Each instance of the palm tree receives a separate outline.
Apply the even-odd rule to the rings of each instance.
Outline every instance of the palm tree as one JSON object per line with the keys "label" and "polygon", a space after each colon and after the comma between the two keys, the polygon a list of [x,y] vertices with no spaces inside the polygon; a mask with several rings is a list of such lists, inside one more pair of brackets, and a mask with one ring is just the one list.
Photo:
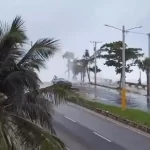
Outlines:
{"label": "palm tree", "polygon": [[90,76],[89,65],[94,62],[94,57],[93,56],[95,55],[90,56],[89,53],[89,51],[87,50],[85,50],[84,54],[81,60],[80,58],[78,61],[83,68],[82,71],[83,69],[82,73],[83,71],[83,83],[84,81],[86,71],[87,73],[87,74],[89,82],[92,82],[90,80]]}
{"label": "palm tree", "polygon": [[77,78],[76,77],[80,72],[81,78],[81,82],[84,81],[85,69],[86,68],[82,65],[81,61],[80,63],[77,59],[74,59],[72,63],[71,61],[72,66],[71,70],[72,68],[73,78]]}
{"label": "palm tree", "polygon": [[136,62],[138,63],[139,70],[140,69],[146,73],[147,83],[147,95],[149,95],[150,93],[150,89],[149,85],[150,85],[149,81],[149,77],[150,73],[149,75],[150,69],[150,58],[145,58],[144,60]]}
{"label": "palm tree", "polygon": [[64,55],[63,53],[63,58],[67,59],[68,65],[67,63],[68,71],[67,69],[68,73],[68,79],[70,79],[70,75],[71,65],[71,59],[74,59],[74,53],[70,52],[67,51]]}
{"label": "palm tree", "polygon": [[90,57],[89,50],[85,50],[85,52],[83,56],[84,60],[85,58],[84,62],[86,69],[88,77],[89,83],[92,81],[90,81],[90,77],[89,64],[89,60],[88,60]]}
{"label": "palm tree", "polygon": [[73,89],[71,89],[62,85],[54,85],[43,89],[39,89],[39,85],[42,83],[37,74],[40,68],[45,68],[45,62],[49,57],[54,55],[59,49],[59,42],[58,40],[46,38],[37,40],[29,50],[25,51],[23,47],[28,41],[28,39],[25,32],[24,23],[20,16],[17,16],[13,21],[10,26],[5,24],[0,26],[0,150],[12,150],[29,149],[36,150],[38,147],[38,150],[62,150],[66,149],[65,145],[61,140],[57,138],[55,131],[52,124],[52,108],[53,104],[58,104],[61,102],[75,100],[78,96],[77,92]]}

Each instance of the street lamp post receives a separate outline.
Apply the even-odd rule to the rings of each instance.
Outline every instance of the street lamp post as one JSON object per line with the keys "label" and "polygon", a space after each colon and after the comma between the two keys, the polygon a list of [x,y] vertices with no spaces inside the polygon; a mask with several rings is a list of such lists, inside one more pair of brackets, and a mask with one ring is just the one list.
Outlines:
{"label": "street lamp post", "polygon": [[122,109],[125,109],[126,107],[126,91],[125,76],[125,69],[126,65],[125,56],[125,28],[123,25],[122,30],[122,41],[123,45],[122,50],[122,93],[121,91],[122,95]]}
{"label": "street lamp post", "polygon": [[122,31],[122,44],[123,42],[122,49],[122,92],[121,90],[122,96],[122,109],[125,110],[126,108],[127,103],[126,100],[126,91],[125,76],[125,70],[126,66],[125,55],[125,33],[127,32],[131,32],[129,31],[137,28],[141,28],[141,26],[128,29],[129,30],[125,30],[125,26],[122,27],[122,29],[112,26],[108,25],[104,25],[108,27],[109,27]]}
{"label": "street lamp post", "polygon": [[[147,84],[147,103],[149,103],[150,101],[150,68],[148,68],[148,74],[147,72],[148,76],[147,81],[148,79]],[[148,35],[148,56],[150,59],[150,33],[146,34]]]}

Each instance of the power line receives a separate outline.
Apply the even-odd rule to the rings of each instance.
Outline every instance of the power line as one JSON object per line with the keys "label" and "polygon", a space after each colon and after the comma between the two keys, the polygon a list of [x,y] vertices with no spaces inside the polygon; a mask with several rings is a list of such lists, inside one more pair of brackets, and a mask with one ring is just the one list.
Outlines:
{"label": "power line", "polygon": [[131,33],[138,34],[147,35],[149,34],[137,32],[131,31],[126,31],[126,33],[130,32]]}

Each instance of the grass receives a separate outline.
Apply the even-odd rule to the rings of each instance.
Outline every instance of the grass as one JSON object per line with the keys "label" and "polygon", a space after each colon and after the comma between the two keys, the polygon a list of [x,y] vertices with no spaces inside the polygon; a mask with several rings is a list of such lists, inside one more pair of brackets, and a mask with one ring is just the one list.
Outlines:
{"label": "grass", "polygon": [[107,111],[108,111],[113,114],[119,116],[123,118],[128,119],[137,123],[148,126],[149,128],[150,126],[150,114],[149,112],[145,112],[140,110],[135,109],[131,109],[129,108],[123,111],[122,111],[121,107],[114,106],[103,104],[98,102],[94,102],[86,100],[81,100],[82,102],[80,103],[84,106],[85,105],[92,107],[97,108]]}

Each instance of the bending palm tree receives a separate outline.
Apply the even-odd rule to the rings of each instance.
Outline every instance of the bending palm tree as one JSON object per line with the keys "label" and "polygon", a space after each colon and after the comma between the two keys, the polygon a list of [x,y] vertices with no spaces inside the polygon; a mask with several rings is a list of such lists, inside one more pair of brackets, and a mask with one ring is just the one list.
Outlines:
{"label": "bending palm tree", "polygon": [[136,62],[138,63],[139,70],[140,69],[146,73],[147,83],[147,95],[149,95],[150,93],[150,89],[149,84],[150,86],[149,79],[150,73],[149,75],[150,67],[150,58],[145,58],[144,60]]}
{"label": "bending palm tree", "polygon": [[[65,146],[57,137],[53,128],[52,123],[52,106],[54,100],[56,105],[66,100],[70,101],[71,98],[75,99],[78,94],[76,94],[76,91],[67,87],[57,85],[41,89],[39,89],[39,84],[42,83],[35,71],[39,71],[41,67],[45,68],[45,62],[49,57],[54,55],[58,51],[59,47],[58,40],[51,39],[47,38],[43,39],[39,39],[30,49],[30,50],[25,53],[23,45],[27,43],[27,37],[25,33],[24,24],[21,17],[17,16],[13,21],[10,27],[5,25],[5,26],[0,25],[0,150],[11,150],[26,149],[31,148],[32,150],[36,149],[45,150],[64,150]],[[51,102],[49,99],[53,100]]]}

